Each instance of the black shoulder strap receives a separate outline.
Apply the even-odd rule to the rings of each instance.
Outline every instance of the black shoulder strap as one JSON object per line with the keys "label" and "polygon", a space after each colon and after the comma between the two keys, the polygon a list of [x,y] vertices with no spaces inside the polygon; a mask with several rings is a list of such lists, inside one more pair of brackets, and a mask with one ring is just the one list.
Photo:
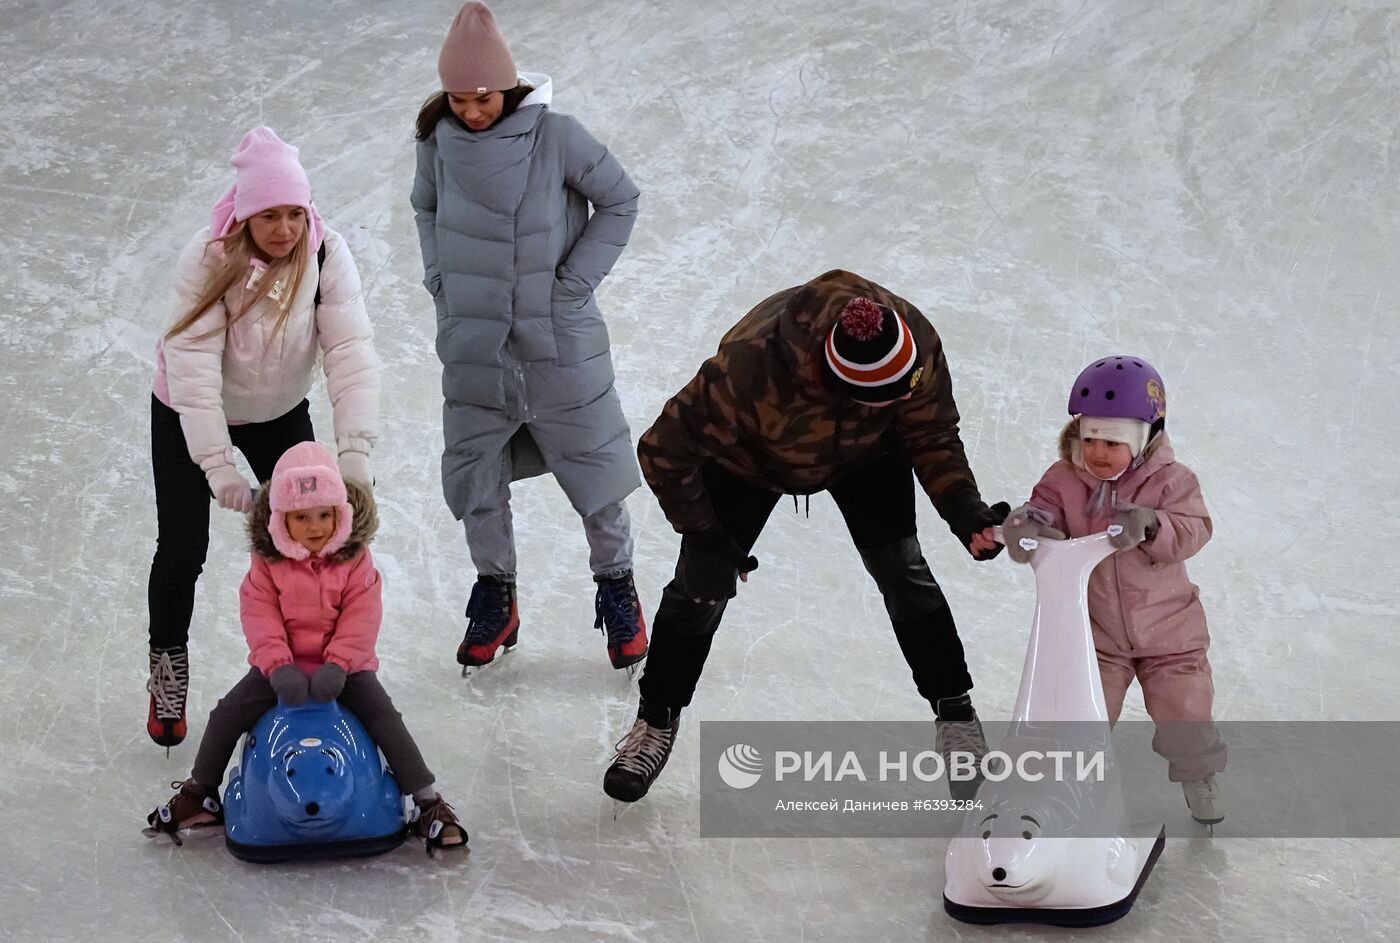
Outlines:
{"label": "black shoulder strap", "polygon": [[324,238],[317,252],[318,275],[317,273],[317,285],[314,300],[315,307],[319,307],[322,301],[320,281],[320,271],[324,266],[326,255],[326,246]]}

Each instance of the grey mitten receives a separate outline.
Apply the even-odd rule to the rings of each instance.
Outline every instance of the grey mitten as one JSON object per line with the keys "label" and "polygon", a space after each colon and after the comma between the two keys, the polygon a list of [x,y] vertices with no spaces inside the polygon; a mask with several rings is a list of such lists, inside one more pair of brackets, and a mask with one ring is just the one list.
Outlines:
{"label": "grey mitten", "polygon": [[1156,512],[1150,508],[1134,506],[1117,510],[1111,517],[1111,523],[1122,526],[1122,531],[1115,536],[1110,537],[1110,543],[1118,550],[1128,549],[1154,537],[1158,527]]}
{"label": "grey mitten", "polygon": [[309,684],[307,676],[293,664],[286,664],[275,669],[268,675],[268,679],[281,702],[289,706],[296,706],[307,702],[309,691]]}
{"label": "grey mitten", "polygon": [[309,684],[310,694],[313,699],[319,702],[327,702],[337,698],[343,689],[346,678],[346,671],[337,664],[326,662],[317,668],[311,676]]}
{"label": "grey mitten", "polygon": [[1061,540],[1065,539],[1065,534],[1049,525],[1043,512],[1029,505],[1023,505],[1010,512],[1002,524],[1003,541],[1012,560],[1017,563],[1028,563],[1031,553],[1020,545],[1020,541],[1025,538],[1037,539],[1041,538]]}

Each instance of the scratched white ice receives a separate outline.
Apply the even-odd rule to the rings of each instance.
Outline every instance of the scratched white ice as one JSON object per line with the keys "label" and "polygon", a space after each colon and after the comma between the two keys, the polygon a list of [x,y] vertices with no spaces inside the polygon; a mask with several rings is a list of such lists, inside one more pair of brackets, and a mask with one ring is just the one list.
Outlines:
{"label": "scratched white ice", "polygon": [[[25,940],[523,940],[604,941],[1070,939],[1072,935],[956,926],[941,911],[944,842],[927,840],[701,840],[698,831],[697,720],[927,718],[834,505],[815,498],[810,521],[780,509],[756,551],[763,565],[730,611],[671,764],[649,797],[617,822],[599,784],[612,746],[635,711],[636,688],[606,666],[579,523],[556,486],[541,479],[517,487],[524,628],[515,654],[467,688],[452,661],[472,569],[439,490],[439,371],[408,195],[413,169],[412,116],[435,84],[437,48],[457,1],[232,4],[203,0],[0,0],[0,453],[3,626],[0,642],[0,907],[5,938]],[[732,322],[763,295],[840,265],[889,285],[928,312],[947,344],[969,454],[985,495],[1019,502],[1052,456],[1068,380],[1089,358],[1118,349],[1148,355],[1166,375],[1177,451],[1201,476],[1217,530],[1192,567],[1210,616],[1221,719],[1365,719],[1394,714],[1398,496],[1395,491],[1400,221],[1400,17],[1386,2],[997,2],[500,2],[496,10],[521,65],[553,74],[557,108],[576,115],[617,153],[645,193],[633,242],[602,291],[626,414],[639,435]],[[235,600],[245,561],[238,519],[219,511],[195,616],[190,739],[167,759],[144,735],[145,579],[155,537],[146,399],[173,258],[228,182],[227,155],[245,129],[266,122],[301,147],[321,209],[357,254],[385,368],[384,435],[375,456],[383,525],[375,550],[387,580],[382,675],[472,834],[470,855],[431,862],[413,845],[374,860],[267,868],[236,862],[217,839],[174,848],[141,837],[144,814],[187,772],[208,709],[245,668]],[[1394,841],[1173,840],[1131,915],[1096,940],[1313,940],[1343,925],[1352,941],[1393,939],[1400,851]],[[1015,697],[1033,591],[1028,571],[970,562],[925,505],[923,543],[961,621],[982,713],[1005,718]],[[650,612],[669,573],[677,543],[648,493],[636,494],[639,584]],[[331,430],[320,390],[312,413],[323,437]]]}

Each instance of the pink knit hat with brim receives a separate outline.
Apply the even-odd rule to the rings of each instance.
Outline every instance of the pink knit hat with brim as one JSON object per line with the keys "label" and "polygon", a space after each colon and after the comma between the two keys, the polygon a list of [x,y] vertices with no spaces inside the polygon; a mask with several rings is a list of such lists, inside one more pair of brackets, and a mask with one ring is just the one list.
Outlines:
{"label": "pink knit hat with brim", "polygon": [[211,215],[211,235],[217,238],[230,232],[235,224],[269,208],[286,205],[303,207],[307,213],[307,229],[310,251],[318,252],[324,233],[324,224],[312,201],[309,180],[298,158],[298,148],[283,142],[271,128],[259,126],[246,133],[229,162],[237,173],[236,184],[216,203]]}
{"label": "pink knit hat with brim", "polygon": [[507,43],[497,27],[492,13],[485,3],[474,0],[464,5],[455,17],[440,52],[438,66],[443,90],[452,93],[482,93],[512,89],[518,84],[518,73]]}
{"label": "pink knit hat with brim", "polygon": [[346,487],[334,458],[327,449],[315,442],[302,442],[285,452],[276,464],[269,487],[270,516],[269,532],[276,549],[289,559],[302,560],[310,556],[310,551],[291,538],[286,526],[285,513],[313,507],[330,506],[336,509],[336,528],[331,538],[319,552],[319,556],[328,557],[344,546],[350,535],[353,522],[353,510],[347,499]]}

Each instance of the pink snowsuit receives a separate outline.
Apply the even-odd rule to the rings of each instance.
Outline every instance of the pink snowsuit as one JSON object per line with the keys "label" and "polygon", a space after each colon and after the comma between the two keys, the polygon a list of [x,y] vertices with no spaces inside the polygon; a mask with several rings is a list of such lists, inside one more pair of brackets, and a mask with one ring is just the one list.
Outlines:
{"label": "pink snowsuit", "polygon": [[1051,517],[1052,525],[1073,538],[1106,530],[1112,508],[1132,505],[1156,509],[1158,528],[1154,537],[1134,548],[1115,553],[1095,567],[1088,584],[1089,611],[1104,692],[1111,721],[1117,721],[1126,691],[1135,675],[1142,686],[1146,709],[1158,726],[1153,749],[1168,760],[1171,781],[1196,781],[1225,769],[1226,750],[1212,721],[1213,683],[1206,652],[1210,641],[1198,588],[1189,580],[1184,563],[1208,542],[1213,528],[1195,474],[1177,461],[1164,431],[1141,465],[1111,484],[1103,516],[1091,517],[1086,507],[1103,482],[1071,461],[1072,431],[1061,438],[1061,459],[1049,468],[1034,489],[1028,503]]}

